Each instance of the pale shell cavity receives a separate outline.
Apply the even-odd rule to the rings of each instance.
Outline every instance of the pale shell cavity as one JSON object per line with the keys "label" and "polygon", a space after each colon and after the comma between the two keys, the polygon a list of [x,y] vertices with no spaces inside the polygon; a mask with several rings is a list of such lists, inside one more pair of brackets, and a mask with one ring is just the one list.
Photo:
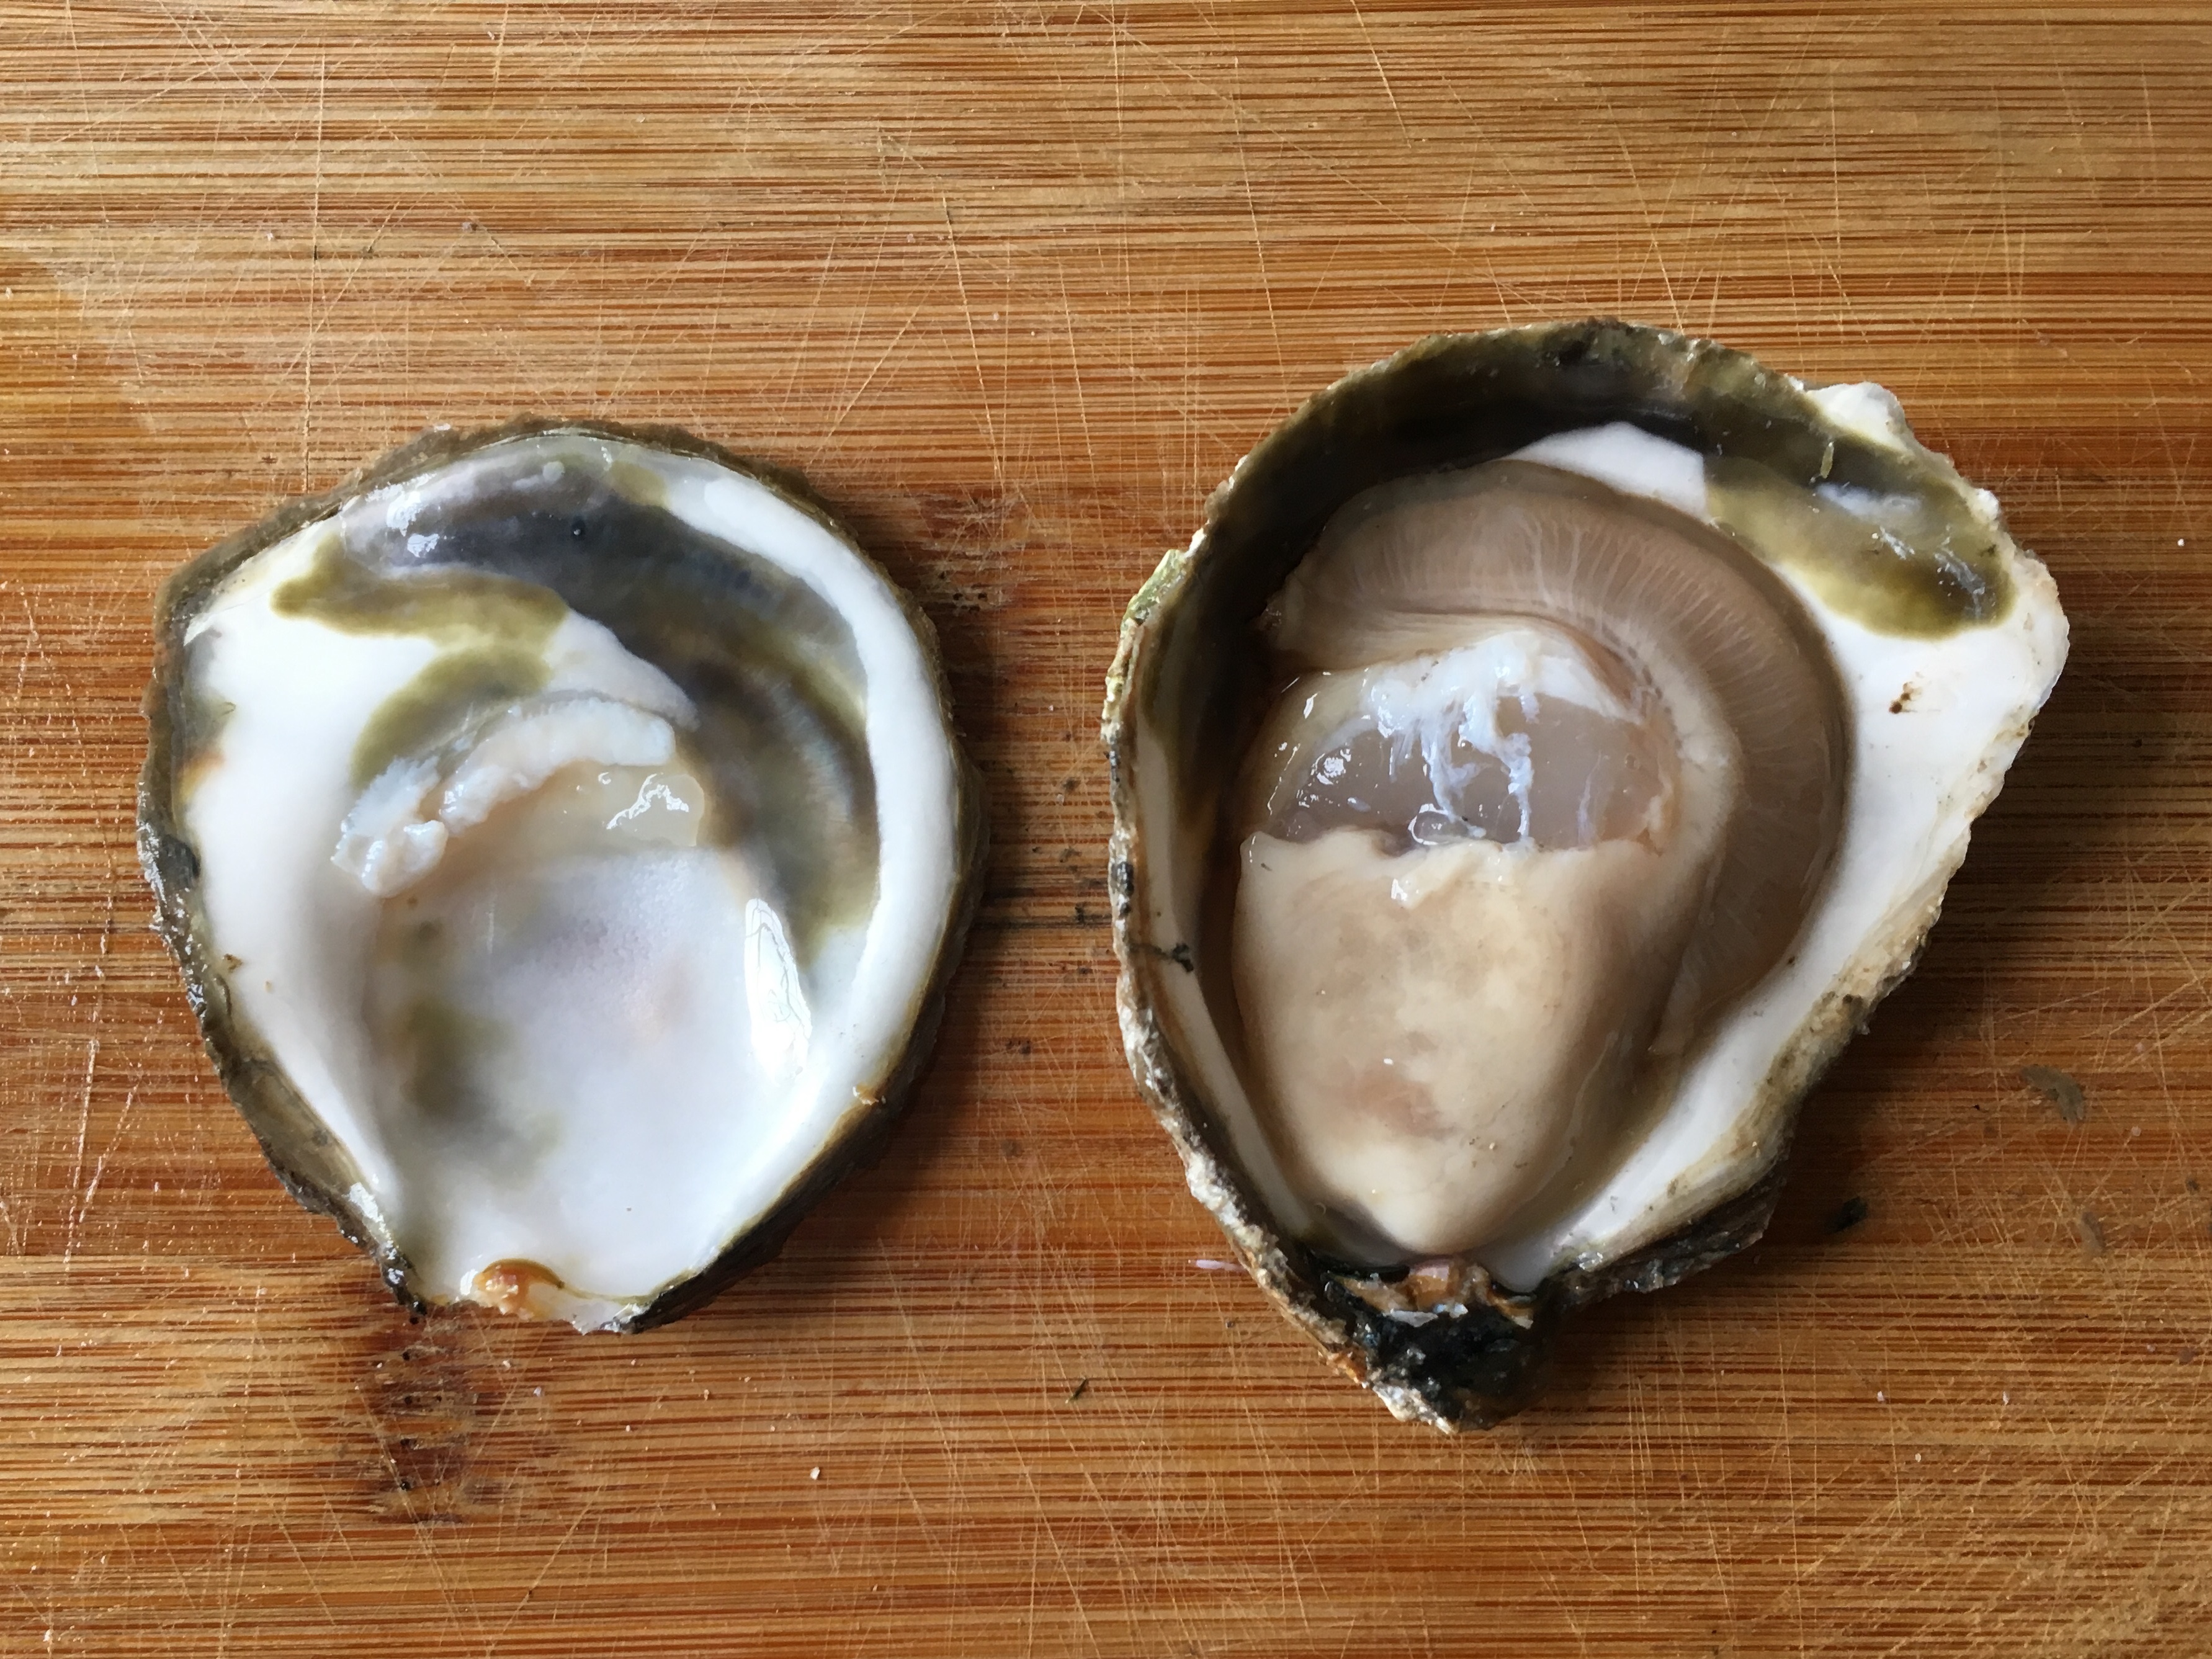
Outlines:
{"label": "pale shell cavity", "polygon": [[[848,1126],[870,1114],[903,1054],[951,927],[962,867],[960,780],[930,661],[895,590],[812,514],[714,461],[578,432],[495,443],[421,479],[368,495],[247,558],[214,590],[184,633],[188,696],[210,714],[205,741],[180,767],[181,823],[195,852],[206,935],[218,948],[231,1008],[358,1172],[347,1206],[433,1301],[472,1299],[592,1326],[623,1323],[696,1273],[800,1187]],[[630,546],[650,508],[667,548]]]}

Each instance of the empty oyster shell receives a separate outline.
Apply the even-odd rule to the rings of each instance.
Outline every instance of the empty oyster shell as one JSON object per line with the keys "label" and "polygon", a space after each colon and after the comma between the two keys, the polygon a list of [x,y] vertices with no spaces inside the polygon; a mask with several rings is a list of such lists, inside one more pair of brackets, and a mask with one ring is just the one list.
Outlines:
{"label": "empty oyster shell", "polygon": [[1130,605],[1103,713],[1115,818],[1111,865],[1121,1025],[1131,1067],[1249,1269],[1287,1315],[1400,1416],[1447,1429],[1487,1425],[1526,1402],[1559,1320],[1618,1289],[1661,1287],[1755,1240],[1771,1212],[1797,1103],[1913,959],[1968,840],[2063,663],[2066,625],[2048,572],[2010,541],[1993,499],[1915,441],[1893,398],[1869,385],[1810,389],[1707,341],[1600,321],[1426,340],[1319,393],[1237,466],[1187,550],[1170,554]]}
{"label": "empty oyster shell", "polygon": [[395,1293],[416,1306],[466,1300],[592,1328],[639,1329],[677,1316],[769,1254],[837,1174],[875,1147],[919,1070],[964,927],[983,844],[974,774],[955,744],[930,628],[800,483],[672,430],[530,422],[476,434],[431,434],[332,493],[294,504],[179,570],[161,591],[139,828],[142,862],[217,1069],[288,1188],[378,1258]]}

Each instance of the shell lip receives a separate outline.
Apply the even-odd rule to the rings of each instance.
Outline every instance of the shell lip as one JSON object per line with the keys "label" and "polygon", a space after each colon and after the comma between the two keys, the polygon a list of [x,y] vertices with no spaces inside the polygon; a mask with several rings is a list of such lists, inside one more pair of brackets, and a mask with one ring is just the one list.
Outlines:
{"label": "shell lip", "polygon": [[[1157,695],[1154,638],[1222,558],[1250,552],[1268,502],[1246,505],[1258,479],[1278,483],[1300,455],[1339,458],[1358,438],[1349,406],[1384,393],[1411,403],[1440,375],[1463,401],[1494,395],[1514,377],[1591,370],[1617,380],[1622,362],[1642,358],[1659,391],[1618,401],[1584,398],[1547,427],[1486,444],[1462,431],[1418,433],[1414,458],[1396,457],[1378,476],[1331,480],[1325,501],[1298,501],[1273,538],[1279,567],[1242,581],[1248,618],[1303,554],[1333,508],[1380,477],[1468,465],[1504,454],[1549,432],[1619,419],[1717,455],[1778,456],[1802,478],[1825,480],[1841,469],[1883,470],[1891,450],[1966,502],[2008,558],[2049,587],[2039,561],[2006,536],[1994,498],[1966,484],[1947,459],[1918,445],[1889,396],[1869,386],[1868,412],[1850,428],[1831,421],[1803,383],[1714,341],[1607,318],[1423,338],[1319,390],[1253,447],[1210,495],[1190,544],[1164,553],[1126,609],[1100,719],[1115,823],[1108,866],[1124,1049],[1140,1092],[1178,1149],[1192,1192],[1212,1212],[1262,1291],[1343,1372],[1373,1390],[1395,1416],[1447,1431],[1491,1426],[1525,1407],[1540,1389],[1559,1327],[1574,1311],[1626,1290],[1658,1290],[1749,1246],[1762,1235],[1781,1194],[1795,1109],[1879,1000],[1905,976],[1939,909],[1944,870],[1923,903],[1892,935],[1889,968],[1867,992],[1835,998],[1777,1059],[1760,1091],[1784,1102],[1778,1125],[1747,1148],[1701,1216],[1612,1259],[1586,1255],[1557,1267],[1525,1296],[1486,1295],[1427,1320],[1377,1304],[1390,1278],[1363,1265],[1337,1261],[1281,1231],[1231,1150],[1227,1133],[1162,1015],[1155,984],[1170,971],[1195,970],[1185,940],[1167,947],[1151,939],[1144,897],[1154,873],[1139,832],[1137,771],[1143,708]],[[1995,795],[2010,753],[2001,744],[1969,819]],[[2033,703],[2008,740],[2025,740]]]}
{"label": "shell lip", "polygon": [[346,1241],[369,1255],[398,1305],[415,1317],[458,1305],[423,1288],[413,1264],[389,1237],[349,1157],[289,1085],[266,1044],[236,1006],[194,907],[200,861],[179,819],[175,757],[186,630],[209,597],[236,568],[308,525],[327,519],[372,491],[421,477],[490,447],[536,438],[576,434],[709,462],[757,483],[828,531],[881,582],[913,630],[933,683],[956,784],[953,883],[934,960],[915,997],[904,1044],[773,1203],[732,1237],[712,1261],[641,1297],[625,1299],[598,1330],[640,1333],[682,1317],[778,1254],[805,1213],[848,1173],[878,1162],[916,1094],[933,1054],[952,980],[979,906],[990,836],[985,780],[964,746],[934,624],[909,591],[891,579],[815,487],[795,470],[738,453],[673,425],[525,415],[483,428],[432,428],[371,461],[327,489],[293,498],[170,572],[155,592],[153,667],[141,702],[149,741],[137,788],[136,844],[141,872],[155,902],[151,926],[178,964],[204,1049],[279,1182],[304,1209],[329,1217]]}

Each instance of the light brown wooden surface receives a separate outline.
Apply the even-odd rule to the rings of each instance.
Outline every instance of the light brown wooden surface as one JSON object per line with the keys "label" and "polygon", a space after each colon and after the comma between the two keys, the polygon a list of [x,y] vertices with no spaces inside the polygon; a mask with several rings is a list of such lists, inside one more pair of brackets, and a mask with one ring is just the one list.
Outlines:
{"label": "light brown wooden surface", "polygon": [[[120,3],[0,3],[0,1654],[1325,1655],[2200,1654],[2212,1650],[2212,1068],[2207,765],[2211,763],[2212,17],[2202,4],[1200,5]],[[1121,604],[1239,455],[1310,389],[1426,331],[1596,312],[1707,331],[1810,379],[1880,379],[2054,568],[2074,621],[2073,665],[1969,859],[1922,968],[1817,1095],[1769,1242],[1680,1290],[1605,1307],[1570,1335],[1547,1402],[1486,1437],[1411,1430],[1328,1372],[1237,1273],[1126,1079],[1112,1020],[1096,714]],[[408,1324],[359,1258],[281,1192],[210,1074],[136,871],[131,833],[152,588],[182,557],[434,422],[481,423],[525,410],[668,421],[807,471],[933,614],[993,800],[994,868],[932,1078],[888,1158],[822,1206],[779,1262],[678,1327],[629,1341],[460,1316]],[[2018,1074],[2040,1063],[2081,1079],[2091,1115],[2069,1127]]]}

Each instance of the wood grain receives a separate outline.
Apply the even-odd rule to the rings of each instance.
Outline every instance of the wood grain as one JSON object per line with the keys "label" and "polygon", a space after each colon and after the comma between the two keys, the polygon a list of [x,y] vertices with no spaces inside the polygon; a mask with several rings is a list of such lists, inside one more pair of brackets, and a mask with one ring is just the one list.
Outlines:
{"label": "wood grain", "polygon": [[[559,1655],[2198,1655],[2212,1614],[2212,560],[2211,20],[2201,4],[290,4],[0,1],[0,1653]],[[1328,1374],[1235,1273],[1125,1078],[1111,1018],[1096,714],[1120,605],[1242,452],[1314,387],[1426,331],[1601,312],[1710,331],[1808,378],[1883,380],[2053,567],[2075,623],[2073,667],[1977,843],[1921,969],[1816,1097],[1769,1242],[1681,1290],[1607,1306],[1571,1335],[1547,1403],[1494,1434],[1451,1442],[1403,1427]],[[992,796],[995,865],[930,1085],[884,1164],[837,1192],[773,1267],[678,1327],[626,1342],[461,1316],[410,1326],[331,1231],[283,1195],[210,1075],[136,875],[130,834],[152,586],[183,556],[434,422],[484,422],[524,410],[672,422],[808,471],[934,617]],[[2020,1076],[2036,1064],[2081,1079],[2089,1113],[2071,1125]]]}

